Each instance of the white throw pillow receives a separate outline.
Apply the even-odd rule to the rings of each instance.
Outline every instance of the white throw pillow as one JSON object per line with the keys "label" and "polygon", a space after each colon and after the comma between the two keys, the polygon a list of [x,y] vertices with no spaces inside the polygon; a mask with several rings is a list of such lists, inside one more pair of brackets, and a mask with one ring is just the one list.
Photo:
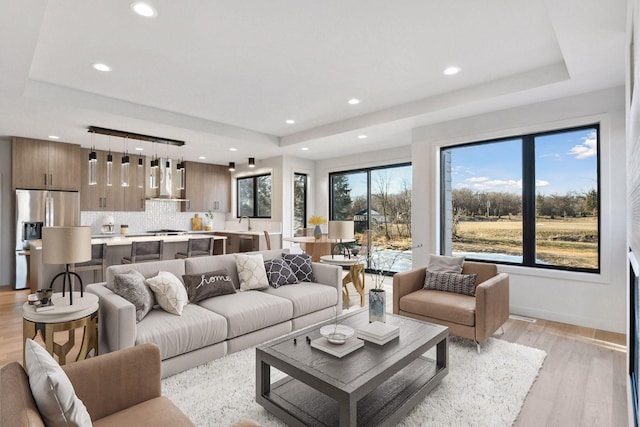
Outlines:
{"label": "white throw pillow", "polygon": [[39,411],[47,426],[91,426],[92,424],[90,416],[82,401],[76,396],[74,388],[66,374],[52,356],[42,347],[31,339],[27,339],[25,346],[25,358],[31,391]]}
{"label": "white throw pillow", "polygon": [[170,272],[160,271],[157,275],[146,280],[149,286],[154,293],[157,301],[161,308],[170,313],[174,314],[181,315],[184,307],[188,302],[188,296],[185,288],[180,279]]}
{"label": "white throw pillow", "polygon": [[267,289],[269,285],[262,254],[234,254],[240,283],[240,291],[255,290],[260,290]]}
{"label": "white throw pillow", "polygon": [[447,256],[435,255],[431,254],[429,258],[427,269],[429,272],[438,273],[452,273],[461,274],[465,257]]}

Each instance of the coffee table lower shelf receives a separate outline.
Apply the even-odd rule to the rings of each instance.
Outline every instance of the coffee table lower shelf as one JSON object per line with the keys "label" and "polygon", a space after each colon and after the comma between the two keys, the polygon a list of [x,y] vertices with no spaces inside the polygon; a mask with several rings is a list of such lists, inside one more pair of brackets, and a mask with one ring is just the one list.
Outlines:
{"label": "coffee table lower shelf", "polygon": [[[437,364],[436,360],[421,356],[376,388],[357,403],[357,426],[386,426],[395,425],[435,387],[448,372],[448,367]],[[270,391],[258,397],[258,403],[290,425],[311,426],[338,426],[340,410],[338,401],[300,381],[289,376],[270,385]],[[268,364],[264,368],[269,369]]]}

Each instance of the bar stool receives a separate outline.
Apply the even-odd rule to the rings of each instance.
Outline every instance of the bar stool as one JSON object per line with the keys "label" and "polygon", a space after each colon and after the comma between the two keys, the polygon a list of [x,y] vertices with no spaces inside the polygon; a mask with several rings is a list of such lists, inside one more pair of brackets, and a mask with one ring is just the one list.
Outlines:
{"label": "bar stool", "polygon": [[213,255],[214,240],[212,236],[211,238],[197,238],[189,239],[187,243],[187,252],[178,252],[174,255],[176,259],[181,259],[193,257],[204,256],[208,256]]}
{"label": "bar stool", "polygon": [[159,240],[157,241],[136,241],[132,242],[131,251],[131,257],[122,257],[121,264],[129,264],[142,262],[157,261],[162,259],[163,247],[164,240]]}
{"label": "bar stool", "polygon": [[106,281],[107,252],[107,247],[106,242],[102,244],[92,244],[91,249],[92,255],[91,260],[84,262],[69,265],[69,270],[73,272],[93,271],[94,278],[94,282],[98,283],[97,276],[97,272],[101,271],[101,281]]}
{"label": "bar stool", "polygon": [[270,234],[269,233],[267,230],[264,230],[264,233],[267,250],[271,250]]}

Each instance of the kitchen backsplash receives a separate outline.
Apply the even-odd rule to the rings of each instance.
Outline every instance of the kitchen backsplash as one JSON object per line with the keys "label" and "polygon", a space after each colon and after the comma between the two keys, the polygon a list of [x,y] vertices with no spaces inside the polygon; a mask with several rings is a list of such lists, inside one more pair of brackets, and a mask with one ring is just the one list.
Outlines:
{"label": "kitchen backsplash", "polygon": [[[92,234],[101,234],[101,226],[103,221],[103,217],[111,215],[114,219],[115,227],[114,232],[119,233],[121,223],[129,225],[129,233],[138,233],[153,230],[167,229],[180,230],[191,230],[191,220],[196,213],[190,212],[180,212],[180,202],[170,201],[166,201],[146,200],[146,210],[142,212],[104,211],[81,211],[81,226],[92,226]],[[222,212],[215,212],[214,223],[213,222],[214,230],[221,230],[225,228],[226,213]],[[208,222],[203,211],[198,215],[203,218],[203,226]]]}

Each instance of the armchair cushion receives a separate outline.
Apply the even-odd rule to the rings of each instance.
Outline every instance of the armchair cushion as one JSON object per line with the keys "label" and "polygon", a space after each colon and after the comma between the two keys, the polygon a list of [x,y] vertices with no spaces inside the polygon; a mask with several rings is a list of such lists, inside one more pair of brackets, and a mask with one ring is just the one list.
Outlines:
{"label": "armchair cushion", "polygon": [[462,273],[463,265],[465,257],[448,256],[436,255],[430,254],[427,270],[432,272],[451,273]]}
{"label": "armchair cushion", "polygon": [[31,339],[27,339],[25,345],[25,356],[30,387],[35,401],[42,417],[48,426],[67,426],[71,425],[84,426],[91,426],[91,418],[83,402],[77,397],[72,383],[60,366],[46,350]]}
{"label": "armchair cushion", "polygon": [[471,274],[467,275],[451,273],[432,272],[427,270],[425,278],[424,289],[436,290],[461,294],[472,296],[475,296],[475,286],[477,274]]}
{"label": "armchair cushion", "polygon": [[473,327],[475,326],[476,308],[476,300],[474,297],[455,293],[422,289],[404,296],[399,301],[399,308],[401,311],[427,317],[438,319],[449,322]]}

